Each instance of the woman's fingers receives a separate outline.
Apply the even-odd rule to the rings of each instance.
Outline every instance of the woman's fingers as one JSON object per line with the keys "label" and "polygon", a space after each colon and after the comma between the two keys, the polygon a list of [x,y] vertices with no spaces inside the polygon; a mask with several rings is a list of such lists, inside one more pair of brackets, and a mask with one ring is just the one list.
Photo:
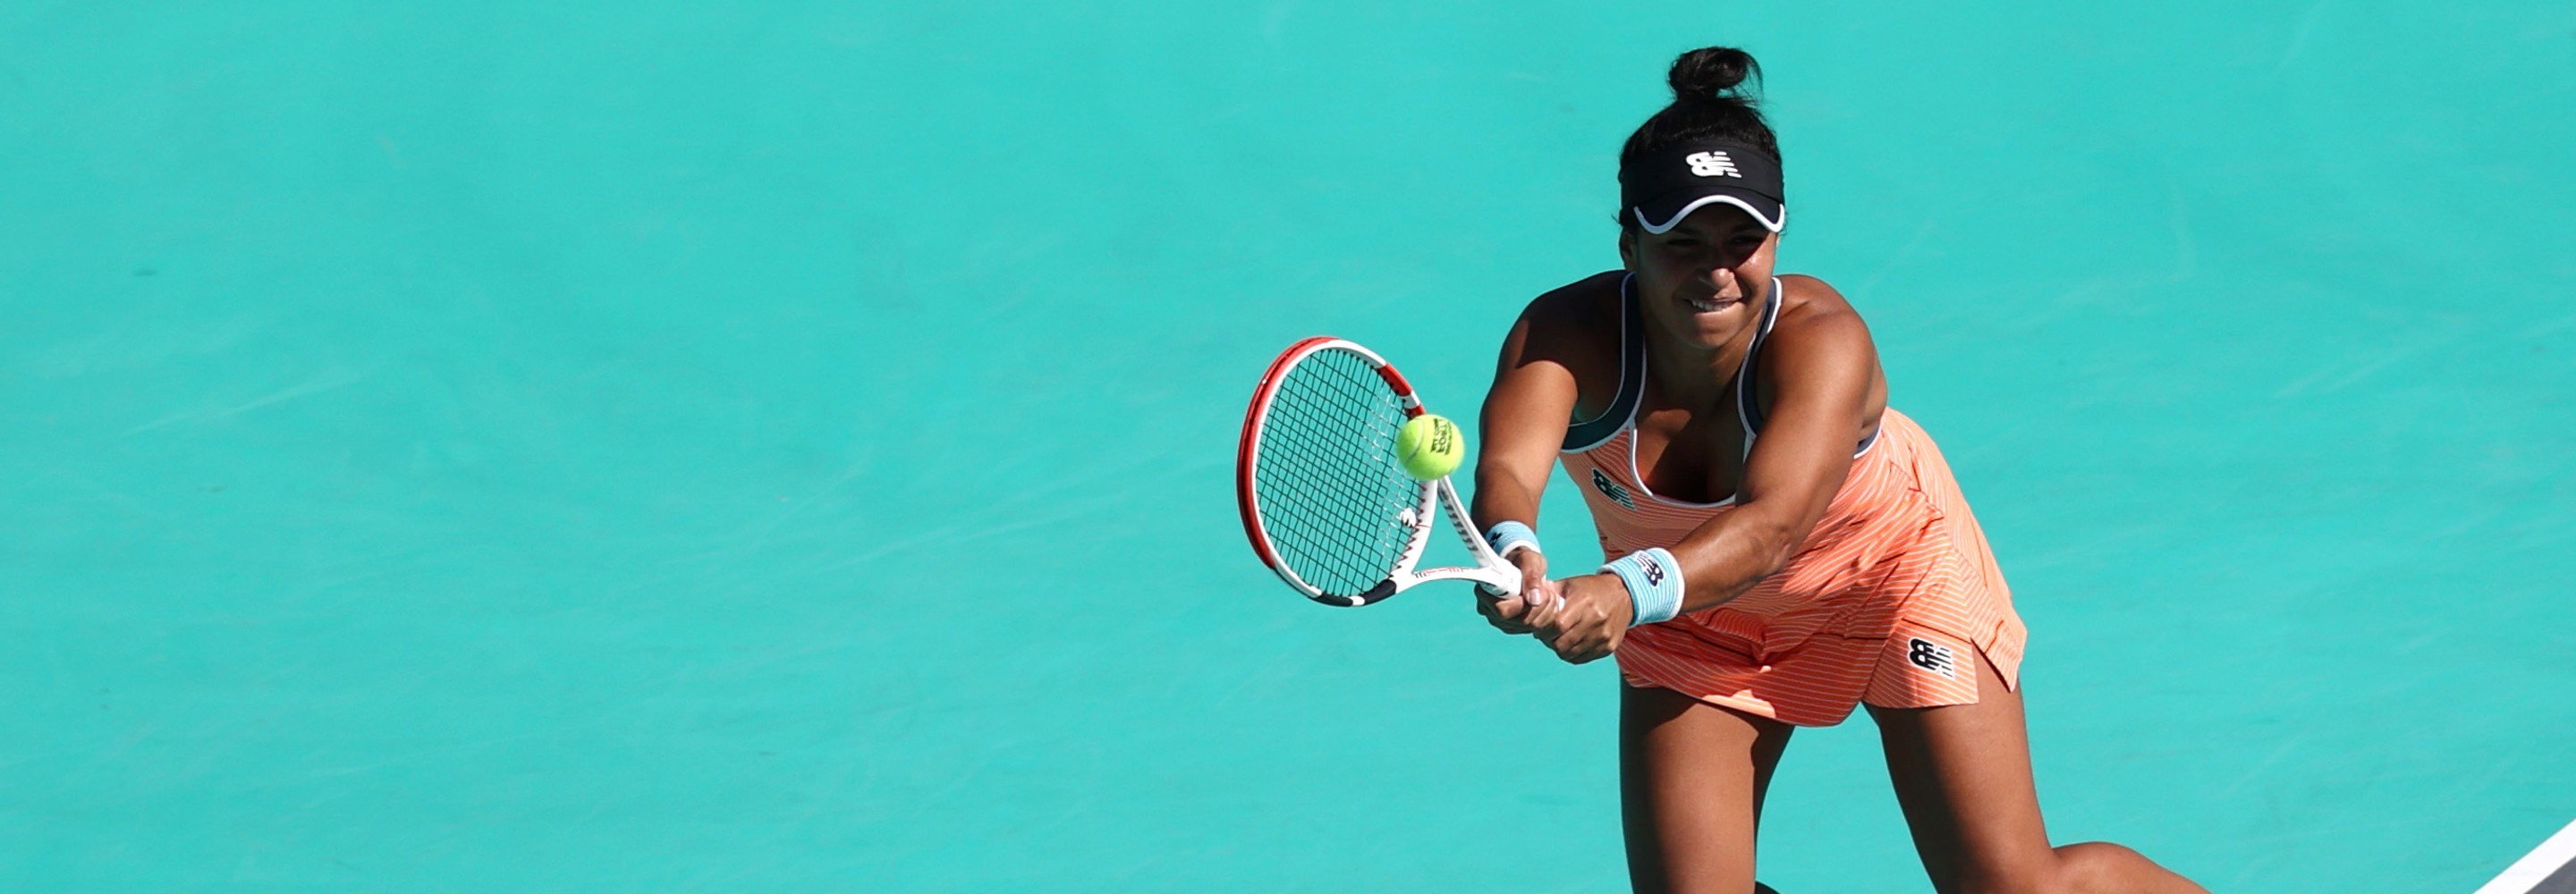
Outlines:
{"label": "woman's fingers", "polygon": [[1530,628],[1519,619],[1525,610],[1525,602],[1517,596],[1490,596],[1479,591],[1477,598],[1477,610],[1492,626],[1504,633],[1517,635],[1531,632]]}
{"label": "woman's fingers", "polygon": [[1519,595],[1525,603],[1553,602],[1553,584],[1547,576],[1547,563],[1544,555],[1531,550],[1518,550],[1513,553],[1512,561],[1521,570],[1521,586]]}
{"label": "woman's fingers", "polygon": [[1617,586],[1600,586],[1600,581],[1579,577],[1551,583],[1552,595],[1563,597],[1545,615],[1536,635],[1565,661],[1577,664],[1587,663],[1613,653],[1624,636],[1624,627],[1604,600],[1626,598]]}
{"label": "woman's fingers", "polygon": [[1524,579],[1521,598],[1526,603],[1534,606],[1545,605],[1552,608],[1561,604],[1562,600],[1559,589],[1555,583],[1546,579],[1543,575],[1534,575],[1532,579]]}
{"label": "woman's fingers", "polygon": [[1541,581],[1538,585],[1525,591],[1521,598],[1525,607],[1521,617],[1521,623],[1537,632],[1543,633],[1554,628],[1563,602],[1555,597],[1552,582]]}
{"label": "woman's fingers", "polygon": [[1568,637],[1560,640],[1559,657],[1569,663],[1576,664],[1589,663],[1611,654],[1607,641],[1604,637],[1589,634],[1581,637]]}
{"label": "woman's fingers", "polygon": [[1580,636],[1566,640],[1569,630],[1587,627],[1576,621],[1567,600],[1566,582],[1546,578],[1544,557],[1526,550],[1514,552],[1510,560],[1524,572],[1519,592],[1498,595],[1481,589],[1477,591],[1477,611],[1496,629],[1509,634],[1532,634],[1569,661],[1588,661],[1608,653],[1599,647],[1599,635]]}

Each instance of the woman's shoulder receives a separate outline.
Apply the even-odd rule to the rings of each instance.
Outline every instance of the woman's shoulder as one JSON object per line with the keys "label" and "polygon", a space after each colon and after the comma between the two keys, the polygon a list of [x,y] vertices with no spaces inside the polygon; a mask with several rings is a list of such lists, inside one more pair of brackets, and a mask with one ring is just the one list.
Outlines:
{"label": "woman's shoulder", "polygon": [[1624,271],[1612,270],[1585,277],[1547,291],[1532,299],[1525,307],[1522,317],[1536,327],[1585,331],[1606,331],[1615,334],[1619,324],[1621,284],[1625,277]]}
{"label": "woman's shoulder", "polygon": [[1857,312],[1840,292],[1818,277],[1802,274],[1783,274],[1778,277],[1782,292],[1781,323],[1786,324],[1794,320],[1809,320],[1840,315],[1850,315],[1857,319]]}
{"label": "woman's shoulder", "polygon": [[1545,360],[1561,366],[1576,379],[1578,419],[1595,412],[1619,386],[1623,271],[1611,270],[1582,278],[1542,293],[1528,302],[1516,323],[1518,352],[1521,360]]}
{"label": "woman's shoulder", "polygon": [[1864,321],[1845,297],[1819,278],[1801,275],[1779,276],[1782,306],[1769,343],[1774,347],[1764,350],[1761,363],[1766,375],[1765,384],[1837,369],[1866,377],[1868,417],[1874,421],[1886,402],[1886,383],[1871,335]]}
{"label": "woman's shoulder", "polygon": [[1868,328],[1855,308],[1840,292],[1819,278],[1800,274],[1786,274],[1778,277],[1782,294],[1779,315],[1774,325],[1774,342],[1819,342],[1867,347],[1870,340]]}
{"label": "woman's shoulder", "polygon": [[1540,294],[1526,304],[1516,325],[1523,328],[1529,352],[1564,360],[1583,358],[1598,354],[1607,356],[1615,369],[1622,321],[1622,285],[1625,273],[1614,270],[1588,276]]}

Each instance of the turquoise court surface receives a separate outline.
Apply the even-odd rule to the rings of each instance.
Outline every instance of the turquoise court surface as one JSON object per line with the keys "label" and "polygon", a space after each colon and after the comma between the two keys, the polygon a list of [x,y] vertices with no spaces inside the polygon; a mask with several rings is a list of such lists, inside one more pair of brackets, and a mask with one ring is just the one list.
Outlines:
{"label": "turquoise court surface", "polygon": [[[1529,296],[1616,264],[1614,156],[1680,50],[1723,42],[1762,61],[1793,207],[1780,268],[1830,280],[1868,317],[1898,405],[1940,440],[1988,531],[2033,634],[2024,674],[2039,789],[2057,841],[2119,840],[2221,891],[2473,891],[2576,817],[2576,74],[2576,8],[2560,2],[2260,2],[2062,5],[1526,3],[70,3],[0,3],[0,662],[0,889],[15,891],[1623,891],[1610,663],[1573,666],[1483,625],[1463,584],[1434,584],[1360,611],[1298,599],[1252,558],[1232,504],[1234,437],[1261,366],[1296,337],[1330,332],[1387,353],[1440,412],[1472,420],[1503,331]],[[1767,805],[1759,872],[1782,892],[1927,891],[1865,716],[1795,738]],[[1598,558],[1578,495],[1560,476],[1540,527],[1563,568]]]}

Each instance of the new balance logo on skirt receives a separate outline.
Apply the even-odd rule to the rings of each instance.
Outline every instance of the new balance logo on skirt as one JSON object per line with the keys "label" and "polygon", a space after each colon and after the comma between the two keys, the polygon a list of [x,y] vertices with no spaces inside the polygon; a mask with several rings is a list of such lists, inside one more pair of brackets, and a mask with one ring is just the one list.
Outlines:
{"label": "new balance logo on skirt", "polygon": [[1686,156],[1684,160],[1690,167],[1693,174],[1704,177],[1721,176],[1741,178],[1741,174],[1726,152],[1700,152]]}
{"label": "new balance logo on skirt", "polygon": [[1918,638],[1910,638],[1908,644],[1908,658],[1911,663],[1927,671],[1952,679],[1957,679],[1955,658],[1952,650],[1948,647]]}

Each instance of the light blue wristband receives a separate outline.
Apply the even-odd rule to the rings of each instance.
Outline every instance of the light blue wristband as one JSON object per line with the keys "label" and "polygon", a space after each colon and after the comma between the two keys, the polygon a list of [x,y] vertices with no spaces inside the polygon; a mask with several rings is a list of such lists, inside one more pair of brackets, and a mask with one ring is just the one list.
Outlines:
{"label": "light blue wristband", "polygon": [[1543,554],[1533,530],[1528,526],[1517,521],[1507,520],[1492,525],[1484,534],[1486,542],[1497,556],[1505,556],[1512,548],[1523,547],[1532,552]]}
{"label": "light blue wristband", "polygon": [[1678,614],[1683,603],[1684,585],[1678,564],[1669,552],[1661,548],[1646,548],[1629,554],[1602,566],[1600,570],[1620,577],[1627,587],[1633,606],[1632,627],[1669,620]]}

